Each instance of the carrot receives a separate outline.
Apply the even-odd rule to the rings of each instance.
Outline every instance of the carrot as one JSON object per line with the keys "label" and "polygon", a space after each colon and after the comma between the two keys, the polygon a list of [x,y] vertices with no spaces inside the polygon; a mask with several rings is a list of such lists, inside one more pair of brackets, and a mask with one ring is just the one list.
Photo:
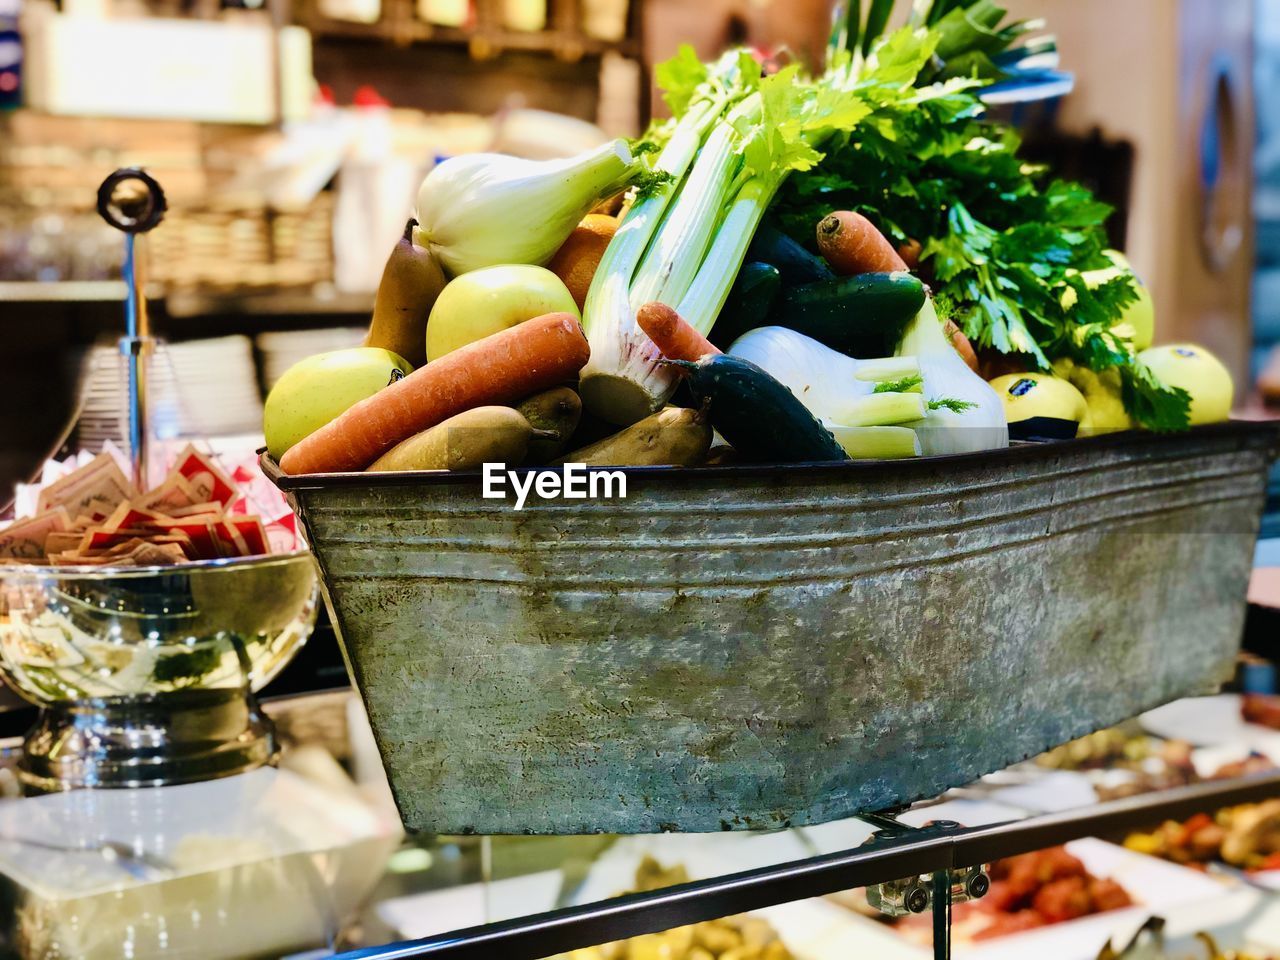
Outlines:
{"label": "carrot", "polygon": [[852,211],[836,211],[824,218],[817,226],[817,243],[819,251],[838,275],[847,276],[864,273],[906,271],[908,266],[889,241],[866,217]]}
{"label": "carrot", "polygon": [[952,319],[944,322],[944,333],[950,341],[954,349],[975,373],[979,371],[979,359],[970,341],[958,325]]}
{"label": "carrot", "polygon": [[909,239],[897,248],[897,252],[904,262],[909,270],[916,271],[919,265],[920,256],[924,250],[920,241],[916,239]]}
{"label": "carrot", "polygon": [[589,358],[589,347],[577,317],[567,313],[552,313],[523,322],[450,352],[360,402],[289,449],[281,459],[280,467],[285,474],[354,471],[362,470],[396,444],[466,410],[483,405],[509,405],[575,377]]}
{"label": "carrot", "polygon": [[722,352],[681,317],[671,306],[658,302],[651,302],[642,306],[637,313],[637,323],[659,349],[663,356],[670,360],[683,360],[695,362],[705,356]]}

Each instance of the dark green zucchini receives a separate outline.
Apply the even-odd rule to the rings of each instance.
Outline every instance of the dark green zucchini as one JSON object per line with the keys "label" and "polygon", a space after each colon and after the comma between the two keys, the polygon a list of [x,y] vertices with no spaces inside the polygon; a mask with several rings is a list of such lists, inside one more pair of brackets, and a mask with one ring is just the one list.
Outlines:
{"label": "dark green zucchini", "polygon": [[800,244],[776,228],[766,224],[761,226],[754,235],[745,260],[767,263],[778,269],[783,286],[794,286],[832,279],[834,275],[825,261],[811,253]]}
{"label": "dark green zucchini", "polygon": [[794,395],[788,388],[755,364],[738,357],[718,353],[695,362],[677,361],[672,362],[687,371],[687,381],[694,398],[708,406],[712,426],[743,456],[756,461],[790,463],[848,460],[848,456],[832,435]]}
{"label": "dark green zucchini", "polygon": [[865,274],[834,279],[786,289],[775,302],[769,322],[793,329],[851,357],[870,358],[892,355],[910,323],[926,302],[926,289],[918,278],[907,272]]}
{"label": "dark green zucchini", "polygon": [[713,327],[709,338],[713,344],[722,350],[727,350],[734,340],[749,330],[766,324],[770,313],[781,289],[781,281],[778,269],[770,264],[761,262],[748,262],[742,267]]}

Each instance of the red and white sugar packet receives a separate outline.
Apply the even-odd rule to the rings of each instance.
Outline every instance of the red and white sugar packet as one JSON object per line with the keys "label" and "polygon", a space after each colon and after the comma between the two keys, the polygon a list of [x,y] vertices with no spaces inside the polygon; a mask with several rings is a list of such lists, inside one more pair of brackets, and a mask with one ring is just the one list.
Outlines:
{"label": "red and white sugar packet", "polygon": [[52,534],[68,532],[72,524],[66,507],[57,506],[31,518],[12,524],[0,531],[0,557],[35,562],[41,561],[46,555],[46,542]]}
{"label": "red and white sugar packet", "polygon": [[213,459],[203,454],[194,447],[190,445],[179,454],[172,472],[182,476],[190,483],[199,502],[216,501],[225,509],[240,497],[240,493],[231,477],[222,470]]}

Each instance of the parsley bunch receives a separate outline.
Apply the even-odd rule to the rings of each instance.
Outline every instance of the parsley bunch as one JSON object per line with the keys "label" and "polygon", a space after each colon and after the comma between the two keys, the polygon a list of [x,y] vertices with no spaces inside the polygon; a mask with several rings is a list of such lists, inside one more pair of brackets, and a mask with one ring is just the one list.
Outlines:
{"label": "parsley bunch", "polygon": [[955,321],[975,344],[1009,354],[1022,354],[1042,370],[1064,357],[1095,370],[1119,369],[1126,409],[1145,428],[1167,431],[1188,427],[1189,396],[1184,391],[1167,388],[1136,358],[1129,330],[1116,324],[1137,295],[1134,276],[1127,272],[1091,289],[1080,272],[1110,267],[1104,225],[1112,210],[1081,185],[1051,178],[1044,169],[1019,158],[1020,138],[1011,127],[983,119],[983,106],[974,91],[983,81],[952,80],[931,96],[885,103],[854,134],[829,145],[818,167],[792,176],[776,199],[771,214],[786,233],[813,249],[815,224],[834,209],[856,210],[875,222],[897,245],[914,239],[922,243],[921,269],[931,280],[939,312]]}

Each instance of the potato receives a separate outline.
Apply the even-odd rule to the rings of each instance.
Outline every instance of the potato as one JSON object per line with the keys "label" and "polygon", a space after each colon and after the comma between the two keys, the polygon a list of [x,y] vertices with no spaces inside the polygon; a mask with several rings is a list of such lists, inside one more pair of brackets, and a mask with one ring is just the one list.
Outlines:
{"label": "potato", "polygon": [[726,924],[718,922],[699,924],[694,935],[696,942],[717,957],[721,954],[742,944],[742,937],[736,930]]}
{"label": "potato", "polygon": [[463,412],[403,441],[384,454],[368,468],[368,472],[382,472],[424,470],[460,470],[475,469],[488,462],[518,465],[524,460],[535,432],[527,420],[513,408],[499,406],[482,406]]}

